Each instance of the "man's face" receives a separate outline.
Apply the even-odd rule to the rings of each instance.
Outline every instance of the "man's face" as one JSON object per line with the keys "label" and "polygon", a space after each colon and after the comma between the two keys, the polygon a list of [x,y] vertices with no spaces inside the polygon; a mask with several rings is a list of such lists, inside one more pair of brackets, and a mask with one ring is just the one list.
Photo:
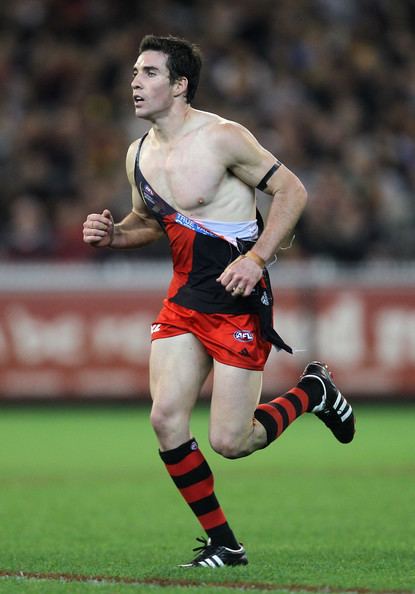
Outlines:
{"label": "man's face", "polygon": [[133,79],[131,83],[133,91],[133,96],[136,116],[141,118],[150,119],[167,111],[172,104],[174,96],[174,85],[170,84],[169,72],[166,64],[168,56],[162,52],[149,50],[140,54],[134,66],[133,73]]}

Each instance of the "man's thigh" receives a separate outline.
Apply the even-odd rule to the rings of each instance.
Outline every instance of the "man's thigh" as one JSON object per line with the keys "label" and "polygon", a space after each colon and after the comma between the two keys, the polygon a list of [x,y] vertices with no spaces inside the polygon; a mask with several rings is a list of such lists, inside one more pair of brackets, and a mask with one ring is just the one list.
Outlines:
{"label": "man's thigh", "polygon": [[153,340],[151,348],[150,361],[150,389],[153,402],[175,410],[191,410],[200,392],[202,386],[212,366],[212,360],[196,337],[189,333]]}
{"label": "man's thigh", "polygon": [[262,371],[249,370],[222,364],[215,361],[210,423],[210,435],[211,441],[216,441],[224,435],[234,439],[243,441],[252,431],[252,421],[254,412],[259,402],[262,385]]}

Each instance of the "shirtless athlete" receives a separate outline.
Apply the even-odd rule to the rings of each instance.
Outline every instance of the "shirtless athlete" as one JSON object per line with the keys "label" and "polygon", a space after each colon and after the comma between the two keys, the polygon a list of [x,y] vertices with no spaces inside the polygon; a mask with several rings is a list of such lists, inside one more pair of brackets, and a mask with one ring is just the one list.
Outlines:
{"label": "shirtless athlete", "polygon": [[[266,266],[296,223],[306,203],[306,191],[297,177],[257,142],[243,126],[213,114],[194,109],[191,105],[198,83],[201,61],[198,49],[187,41],[171,37],[146,36],[141,43],[131,82],[136,116],[152,122],[149,133],[129,146],[126,162],[127,174],[132,187],[132,211],[116,225],[108,209],[99,214],[89,214],[84,224],[84,241],[94,247],[137,248],[157,240],[166,232],[171,246],[174,274],[163,307],[152,328],[152,343],[150,360],[151,422],[160,444],[160,455],[171,477],[208,536],[195,559],[181,567],[217,567],[248,564],[245,550],[235,537],[215,495],[213,475],[189,428],[191,413],[209,371],[213,368],[213,385],[209,434],[210,444],[215,451],[228,458],[242,457],[268,446],[301,414],[311,411],[326,424],[340,442],[348,444],[354,437],[354,417],[351,407],[336,387],[325,364],[309,362],[296,386],[267,404],[259,404],[263,369],[272,345],[291,352],[272,327],[272,298]],[[265,228],[256,212],[255,191],[256,186],[271,196],[271,204]]]}

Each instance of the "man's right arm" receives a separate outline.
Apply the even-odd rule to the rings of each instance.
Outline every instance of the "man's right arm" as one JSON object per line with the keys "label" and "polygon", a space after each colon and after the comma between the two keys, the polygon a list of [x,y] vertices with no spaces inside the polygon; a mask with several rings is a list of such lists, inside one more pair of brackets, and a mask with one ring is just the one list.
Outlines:
{"label": "man's right arm", "polygon": [[84,224],[83,235],[84,241],[94,247],[109,247],[117,249],[125,249],[142,247],[159,239],[164,234],[159,225],[146,208],[138,192],[134,178],[135,155],[138,141],[135,141],[130,147],[127,153],[126,164],[127,174],[132,190],[132,211],[121,221],[115,224],[110,211],[106,209],[100,214],[95,213],[89,214]]}

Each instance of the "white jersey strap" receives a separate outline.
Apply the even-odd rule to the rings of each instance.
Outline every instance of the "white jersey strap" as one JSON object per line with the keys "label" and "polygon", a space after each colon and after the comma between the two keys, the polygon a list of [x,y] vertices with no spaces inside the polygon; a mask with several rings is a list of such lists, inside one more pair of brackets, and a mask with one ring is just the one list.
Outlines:
{"label": "white jersey strap", "polygon": [[221,236],[234,245],[237,245],[236,238],[250,241],[256,241],[258,237],[258,225],[256,219],[244,221],[219,221],[207,219],[192,219],[197,223],[208,229],[214,233]]}

